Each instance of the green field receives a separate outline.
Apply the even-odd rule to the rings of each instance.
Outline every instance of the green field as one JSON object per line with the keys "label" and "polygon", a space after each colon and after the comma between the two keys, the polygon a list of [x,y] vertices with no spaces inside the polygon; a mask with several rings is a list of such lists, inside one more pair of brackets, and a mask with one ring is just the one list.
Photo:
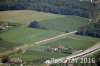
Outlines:
{"label": "green field", "polygon": [[[5,51],[14,49],[17,45],[17,47],[24,44],[29,44],[27,45],[34,44],[36,42],[43,40],[60,35],[60,34],[64,34],[66,32],[74,31],[78,29],[80,27],[85,25],[89,23],[89,20],[86,18],[75,16],[67,16],[54,14],[39,12],[28,10],[19,10],[15,11],[1,11],[0,14],[0,24],[7,22],[11,24],[13,24],[17,26],[11,29],[6,30],[1,33],[0,34],[0,38],[2,38],[2,42],[0,39],[0,52],[4,52]],[[57,46],[62,45],[67,48],[70,47],[74,49],[75,50],[84,50],[92,46],[98,42],[100,41],[100,39],[86,36],[83,36],[71,34],[71,35],[66,36],[66,38],[51,42],[40,46],[41,45],[30,47],[32,48],[27,49],[25,53],[22,53],[22,51],[17,53],[17,52],[10,55],[10,57],[21,57],[24,61],[31,60],[37,60],[41,58],[49,59],[52,58],[58,58],[67,56],[70,54],[67,54],[59,52],[45,52],[43,51],[49,48],[59,47]],[[46,29],[33,28],[29,28],[28,26],[30,22],[32,22],[35,21],[39,22],[39,23],[41,27],[45,27]],[[39,66],[43,66],[45,65],[41,65]]]}
{"label": "green field", "polygon": [[[47,13],[39,12],[28,10],[19,10],[17,11],[1,11],[0,14],[0,21],[16,23],[21,24],[21,26],[17,27],[13,29],[0,34],[0,37],[6,41],[11,42],[13,42],[21,44],[23,43],[24,44],[28,44],[38,41],[49,38],[55,36],[56,36],[63,33],[63,32],[60,31],[70,31],[75,30],[81,26],[82,26],[88,23],[89,22],[88,19],[80,17],[74,16],[65,16],[53,14]],[[36,29],[30,28],[26,26],[23,26],[22,24],[26,25],[30,23],[31,21],[35,21],[34,20],[38,21],[42,27],[43,26],[45,27],[50,30]]]}
{"label": "green field", "polygon": [[[66,16],[54,14],[39,12],[28,10],[19,10],[15,11],[1,11],[0,14],[0,22],[8,22],[16,24],[19,24],[19,26],[14,28],[10,30],[8,30],[0,34],[0,37],[5,41],[4,45],[0,44],[3,46],[6,45],[7,41],[9,46],[10,47],[11,44],[11,48],[12,47],[14,47],[18,45],[19,46],[21,44],[33,44],[35,42],[43,40],[49,38],[62,34],[66,31],[68,31],[68,32],[76,30],[80,27],[87,24],[88,22],[89,24],[89,20],[86,18],[75,16]],[[78,44],[82,43],[82,44],[84,43],[89,44],[87,43],[92,43],[90,40],[90,42],[88,41],[78,40],[63,39],[58,41],[53,42],[51,45],[54,43],[56,45],[55,43],[58,42],[58,44],[61,42],[63,42],[64,46],[67,43],[71,44],[76,43],[80,43]],[[39,29],[31,28],[27,27],[27,25],[31,22],[33,21],[38,21],[40,25],[47,28],[48,29],[50,30]],[[10,45],[9,43],[11,43]]]}
{"label": "green field", "polygon": [[71,34],[73,35],[69,35],[69,38],[80,40],[88,41],[92,42],[90,41],[95,42],[99,42],[100,40],[99,38],[97,38],[86,36],[79,35]]}
{"label": "green field", "polygon": [[[100,41],[100,39],[96,38],[88,37],[87,36],[73,35],[69,36],[74,39],[66,38],[52,42],[48,43],[44,45],[39,46],[35,46],[31,48],[24,53],[14,54],[9,57],[20,57],[25,61],[32,60],[36,60],[42,58],[49,59],[54,58],[58,58],[62,57],[69,56],[69,54],[67,54],[59,52],[44,52],[44,50],[45,50],[52,47],[59,47],[57,46],[62,45],[67,48],[67,47],[71,47],[75,50],[84,50],[94,45],[95,43],[96,45],[96,42]],[[83,39],[86,38],[88,39]]]}
{"label": "green field", "polygon": [[78,40],[65,38],[57,41],[56,41],[46,44],[48,46],[54,47],[58,47],[59,45],[63,45],[65,47],[72,47],[74,49],[79,50],[77,49],[83,50],[92,46],[97,42],[89,41],[85,40],[87,41],[84,40]]}
{"label": "green field", "polygon": [[22,45],[21,43],[10,42],[6,41],[0,41],[0,52],[4,52],[5,51],[14,49],[14,47]]}
{"label": "green field", "polygon": [[29,10],[16,10],[14,11],[1,11],[0,14],[0,21],[7,22],[18,23],[22,24],[26,24],[33,21],[38,21],[50,19],[54,18],[63,17],[65,17],[60,15],[47,13],[40,12]]}
{"label": "green field", "polygon": [[18,43],[28,44],[33,43],[37,41],[44,40],[44,39],[53,37],[64,33],[62,32],[61,32],[50,30],[48,30],[36,29],[25,27],[19,27],[8,31],[1,34],[0,33],[0,37],[6,41],[8,41]]}
{"label": "green field", "polygon": [[86,36],[74,35],[70,35],[69,37],[59,40],[48,43],[44,45],[39,46],[35,46],[30,49],[31,50],[35,50],[42,51],[49,48],[54,47],[59,47],[57,46],[62,45],[67,48],[70,47],[71,47],[76,50],[84,50],[94,45],[98,42],[100,41],[100,39]]}
{"label": "green field", "polygon": [[24,53],[21,53],[10,56],[13,57],[20,57],[24,59],[26,58],[27,59],[32,59],[45,58],[50,58],[48,59],[53,58],[57,58],[63,56],[61,57],[66,56],[67,56],[67,54],[56,52],[58,53],[46,52],[38,51],[32,50],[28,50]]}
{"label": "green field", "polygon": [[67,56],[70,54],[66,54],[58,52],[54,53],[56,52],[44,52],[44,50],[45,50],[52,47],[58,47],[59,45],[63,45],[65,47],[71,47],[75,50],[83,50],[92,46],[97,42],[100,41],[100,39],[96,38],[89,37],[85,36],[75,35],[69,35],[71,36],[67,36],[70,38],[66,38],[52,42],[46,44],[41,46],[35,46],[29,49],[24,53],[20,52],[22,53],[13,54],[9,57],[20,57],[25,61],[32,60],[36,60],[42,58],[48,59],[53,58],[58,58]]}
{"label": "green field", "polygon": [[44,26],[48,29],[59,31],[64,31],[64,32],[68,31],[68,32],[76,30],[80,27],[85,25],[90,22],[89,21],[88,19],[76,16],[64,16],[66,17],[52,18],[54,19],[43,20],[39,22],[41,26]]}
{"label": "green field", "polygon": [[[58,52],[55,53],[49,52],[38,51],[32,50],[28,50],[24,53],[14,54],[9,57],[19,57],[23,59],[23,61],[28,61],[37,60],[38,58],[38,60],[42,58],[46,59],[47,61],[47,59],[56,58],[67,56],[69,55],[67,54],[66,54]],[[43,65],[41,63],[40,66],[41,66]],[[37,66],[39,66],[40,65],[36,65]],[[44,64],[44,63],[43,62],[43,64]],[[34,66],[35,66],[35,65],[34,65]]]}

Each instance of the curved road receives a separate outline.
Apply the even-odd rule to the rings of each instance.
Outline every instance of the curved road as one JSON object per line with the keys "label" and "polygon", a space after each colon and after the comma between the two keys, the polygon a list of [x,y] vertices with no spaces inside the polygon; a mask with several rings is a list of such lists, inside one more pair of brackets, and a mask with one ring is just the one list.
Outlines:
{"label": "curved road", "polygon": [[58,62],[62,63],[60,62],[65,63],[67,62],[64,62],[64,61],[77,58],[83,57],[93,53],[99,50],[100,50],[100,43],[98,44],[97,44],[93,46],[92,47],[87,49],[80,53],[73,55],[65,57],[64,57],[57,59],[52,60],[48,60],[44,63],[50,64],[48,65],[55,63],[60,63]]}

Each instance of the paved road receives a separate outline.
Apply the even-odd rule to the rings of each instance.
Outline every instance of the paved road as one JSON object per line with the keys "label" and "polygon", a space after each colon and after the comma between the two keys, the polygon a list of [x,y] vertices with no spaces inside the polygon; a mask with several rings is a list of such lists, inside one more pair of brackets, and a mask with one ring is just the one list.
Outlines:
{"label": "paved road", "polygon": [[59,39],[57,40],[64,38],[68,35],[76,33],[78,31],[75,31],[67,33],[54,37],[44,40],[43,40],[35,43],[38,44],[42,44],[43,42],[43,44],[47,42],[56,40]]}
{"label": "paved road", "polygon": [[92,47],[87,49],[80,53],[73,55],[65,57],[64,57],[57,59],[52,60],[54,61],[50,60],[48,60],[44,63],[50,64],[57,63],[61,62],[64,63],[64,61],[71,59],[73,59],[83,57],[93,53],[99,50],[100,50],[100,43],[98,44],[97,44],[93,46]]}

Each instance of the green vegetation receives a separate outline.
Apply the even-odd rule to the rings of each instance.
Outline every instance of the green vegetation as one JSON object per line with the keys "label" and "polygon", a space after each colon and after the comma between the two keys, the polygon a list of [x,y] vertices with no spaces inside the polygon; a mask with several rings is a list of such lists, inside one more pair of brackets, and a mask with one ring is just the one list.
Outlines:
{"label": "green vegetation", "polygon": [[45,61],[52,58],[57,58],[67,56],[68,54],[61,53],[57,52],[58,53],[46,52],[33,50],[28,50],[24,53],[14,54],[10,56],[10,58],[14,57],[18,57],[22,58],[24,62],[31,63],[35,65],[33,66],[37,65],[35,66],[39,65],[42,66],[40,65],[44,64]]}
{"label": "green vegetation", "polygon": [[14,42],[19,43],[28,44],[33,43],[37,41],[43,40],[49,38],[62,34],[63,34],[63,32],[48,30],[39,29],[24,27],[19,27],[8,31],[1,34],[0,33],[0,37],[6,41]]}
{"label": "green vegetation", "polygon": [[30,23],[28,27],[33,28],[40,28],[40,26],[38,22],[36,21],[34,21]]}
{"label": "green vegetation", "polygon": [[83,50],[92,46],[97,42],[95,42],[86,40],[82,40],[78,39],[80,40],[76,39],[71,39],[66,38],[56,41],[46,44],[46,46],[56,47],[60,45],[62,45],[67,48],[69,47],[73,47],[71,48],[78,50]]}
{"label": "green vegetation", "polygon": [[8,63],[10,60],[8,56],[3,56],[2,59],[2,63]]}
{"label": "green vegetation", "polygon": [[[7,22],[15,23],[24,24],[28,24],[33,21],[38,21],[50,19],[55,18],[62,17],[64,16],[60,15],[48,13],[39,12],[30,10],[16,10],[14,11],[0,11],[0,21]],[[42,17],[42,15],[43,15],[43,16]]]}
{"label": "green vegetation", "polygon": [[[9,20],[7,19],[8,17],[11,14],[11,16],[9,17],[10,20],[13,20],[11,22],[13,21],[13,23],[16,23],[16,22],[21,24],[25,24],[25,25],[22,25],[20,27],[17,27],[17,28],[10,30],[3,33],[2,34],[0,34],[0,37],[3,38],[5,41],[8,41],[8,42],[15,42],[16,43],[22,44],[23,43],[24,44],[25,43],[25,44],[30,44],[30,43],[36,42],[36,41],[39,41],[44,39],[59,35],[59,34],[63,34],[63,32],[59,32],[59,31],[65,31],[66,32],[66,31],[72,31],[72,30],[75,30],[80,27],[79,27],[88,23],[88,19],[85,18],[82,18],[82,17],[77,17],[77,16],[60,16],[61,15],[49,14],[49,13],[36,12],[37,11],[25,10],[25,11],[24,10],[23,11],[21,10],[21,11],[2,11],[2,12],[0,12],[1,14],[0,15],[2,16],[3,19],[0,19],[1,21],[3,20],[6,21],[6,18],[9,23]],[[29,27],[27,27],[29,23],[29,20],[34,21],[35,20],[39,22],[40,26],[45,27],[46,29],[50,29],[50,30],[43,30],[43,29],[34,29],[34,28],[29,28]],[[22,21],[24,19],[20,17],[25,17],[25,19],[24,20],[27,21],[27,22]],[[32,17],[33,19],[28,19],[29,18]],[[44,16],[41,16],[41,15],[44,15]],[[31,15],[29,15],[30,13]],[[26,14],[27,16],[25,16]],[[17,20],[19,20],[18,22]],[[82,21],[81,23],[80,21]],[[27,25],[26,27],[25,25]],[[72,25],[72,27],[70,25]],[[59,27],[60,25],[61,27]],[[56,30],[55,32],[54,30]],[[30,16],[30,17],[27,17]],[[18,19],[15,19],[18,18]],[[28,22],[27,19],[28,19]],[[6,17],[4,18],[4,17]],[[33,20],[33,19],[35,19]],[[72,19],[73,19],[73,20]],[[62,26],[63,25],[63,26]]]}
{"label": "green vegetation", "polygon": [[88,36],[99,38],[100,38],[100,7],[99,9],[100,5],[98,7],[96,4],[95,8],[90,16],[91,20],[90,19],[91,23],[89,23],[89,24],[84,26],[79,29],[78,28],[78,32],[76,34]]}
{"label": "green vegetation", "polygon": [[41,26],[42,26],[48,29],[59,31],[64,31],[64,32],[68,31],[68,32],[76,30],[80,27],[87,24],[88,22],[89,24],[89,20],[88,19],[76,16],[66,16],[64,17],[55,18],[53,19],[43,20],[39,22]]}
{"label": "green vegetation", "polygon": [[60,53],[52,53],[40,51],[30,50],[28,50],[24,53],[17,54],[10,56],[13,57],[20,57],[24,59],[31,59],[29,60],[33,59],[44,58],[48,58],[46,59],[50,58],[48,59],[53,58],[57,58],[63,56],[61,57],[66,56],[66,54]]}
{"label": "green vegetation", "polygon": [[[35,43],[36,42],[43,40],[60,35],[61,34],[65,34],[63,33],[68,32],[76,30],[82,26],[86,25],[90,21],[86,18],[75,16],[62,16],[54,14],[38,12],[29,10],[25,10],[25,12],[21,10],[22,11],[4,11],[0,12],[2,17],[1,16],[0,20],[3,24],[3,21],[8,23],[9,22],[13,24],[19,25],[18,26],[13,28],[13,29],[8,30],[1,33],[0,34],[0,52],[4,52],[5,51],[14,49],[14,48],[24,44],[26,44],[30,45]],[[98,42],[100,41],[100,39],[96,38],[89,37],[85,36],[75,35],[71,34],[71,35],[66,36],[66,38],[51,42],[44,45],[32,46],[34,47],[30,48],[23,53],[22,51],[17,52],[19,53],[15,53],[8,55],[12,58],[13,57],[21,57],[24,61],[29,62],[27,61],[32,61],[37,64],[41,64],[40,65],[46,60],[52,58],[58,58],[70,55],[68,53],[60,52],[48,52],[44,51],[47,50],[49,48],[54,48],[59,46],[60,45],[64,46],[65,48],[69,48],[69,47],[73,49],[74,50],[84,50],[92,46]],[[34,21],[38,22],[38,24],[36,23],[34,25]],[[9,18],[9,16],[11,13],[12,15]],[[44,28],[46,29],[41,29],[41,27]],[[31,24],[31,27],[28,26]],[[36,26],[35,29],[33,26]],[[39,29],[37,26],[39,25]],[[38,63],[35,62],[37,61]],[[42,15],[44,16],[41,16]],[[4,19],[1,19],[2,18]]]}
{"label": "green vegetation", "polygon": [[80,28],[76,34],[87,36],[96,37],[96,38],[100,38],[100,19],[98,22],[94,22],[89,24],[85,26]]}
{"label": "green vegetation", "polygon": [[0,41],[0,52],[4,52],[5,51],[15,49],[13,48],[21,45],[21,43],[10,42],[6,41],[5,41]]}
{"label": "green vegetation", "polygon": [[[43,63],[47,60],[53,58],[58,58],[68,56],[72,54],[76,51],[76,52],[79,51],[84,50],[94,45],[98,42],[100,42],[100,33],[100,6],[100,2],[97,3],[93,2],[92,3],[88,1],[70,0],[0,0],[0,41],[0,56],[2,56],[4,57],[0,58],[0,62],[7,63],[5,62],[9,62],[9,59],[12,58],[17,57],[22,58],[24,64],[25,63],[29,66],[47,66]],[[40,41],[53,37],[69,32],[74,31],[77,30],[78,30],[77,34],[81,34],[79,35],[73,34],[69,35],[62,39],[54,41],[52,41],[43,45],[36,45],[27,49],[22,50],[19,48],[25,48],[24,44],[25,45],[29,46],[35,43],[36,42]],[[6,52],[9,53],[13,48],[15,52],[15,48],[17,52],[9,54],[8,55],[8,56],[3,56],[2,51],[3,52],[9,50],[9,52]],[[73,66],[82,66],[80,65],[89,66],[94,66],[94,64],[76,64]],[[100,56],[99,53],[97,54],[96,54],[92,57],[96,57],[96,60],[98,65],[100,61],[97,60]],[[59,66],[59,64],[53,64],[55,65],[50,65],[53,66]],[[2,10],[14,10],[12,11],[1,11]],[[97,38],[92,38],[94,37],[99,37]],[[36,10],[37,11],[32,11],[32,10]],[[88,36],[92,36],[93,37],[88,37]],[[56,52],[55,49],[58,49]],[[39,11],[41,12],[36,12]],[[47,13],[42,13],[45,12]],[[55,14],[50,14],[53,13]],[[85,17],[87,18],[82,18]],[[11,28],[8,27],[10,26]],[[80,36],[83,35],[85,36]],[[17,50],[18,48],[18,52]]]}
{"label": "green vegetation", "polygon": [[43,51],[52,47],[50,46],[40,45],[42,46],[34,46],[28,50],[32,50]]}
{"label": "green vegetation", "polygon": [[[41,60],[41,58],[45,60],[52,58],[57,58],[66,56],[70,55],[68,53],[54,52],[44,52],[44,50],[45,50],[52,47],[59,47],[57,46],[62,45],[67,48],[69,47],[74,49],[75,50],[84,50],[92,46],[97,42],[100,41],[100,39],[96,38],[94,38],[86,36],[74,35],[69,35],[71,36],[67,36],[70,38],[66,38],[52,42],[48,43],[44,45],[39,46],[35,46],[31,48],[24,53],[13,54],[9,57],[21,57],[23,60],[27,62],[27,61],[31,63],[31,62],[35,61],[39,61],[41,63],[43,60]],[[39,64],[39,63],[35,63],[38,64]]]}
{"label": "green vegetation", "polygon": [[26,10],[24,9],[30,10],[28,9],[39,11],[45,12],[58,14],[67,15],[76,15],[84,17],[89,17],[89,14],[93,11],[94,7],[94,3],[92,3],[88,1],[82,1],[82,2],[78,0],[23,0],[25,1],[19,0],[12,0],[14,1],[10,0],[4,0],[6,1],[1,0],[0,3],[0,10],[24,10],[22,9]]}
{"label": "green vegetation", "polygon": [[70,36],[66,36],[68,37],[60,40],[59,40],[48,43],[44,45],[39,46],[35,46],[30,49],[31,50],[43,51],[49,48],[61,46],[59,45],[63,45],[65,48],[69,48],[70,47],[76,50],[83,50],[90,47],[94,45],[98,42],[100,41],[100,39],[86,36],[74,35],[68,35]]}

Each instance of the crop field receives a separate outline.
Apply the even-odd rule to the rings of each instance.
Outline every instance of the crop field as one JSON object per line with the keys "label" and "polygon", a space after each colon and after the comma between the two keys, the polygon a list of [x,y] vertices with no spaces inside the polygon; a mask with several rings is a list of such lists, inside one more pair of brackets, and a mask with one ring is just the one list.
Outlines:
{"label": "crop field", "polygon": [[[70,31],[75,30],[81,26],[86,24],[88,23],[88,19],[80,17],[74,16],[65,16],[53,14],[47,13],[39,12],[28,10],[19,10],[17,11],[1,11],[0,14],[0,21],[8,22],[17,24],[21,24],[21,26],[15,28],[11,30],[4,32],[0,34],[0,37],[6,41],[11,42],[13,42],[21,44],[30,44],[34,42],[46,39],[51,37],[56,36],[60,34],[61,34],[65,33],[61,31]],[[48,30],[38,29],[30,28],[26,26],[23,26],[22,24],[26,25],[30,23],[31,21],[35,21],[36,19],[40,24],[42,26],[47,27],[45,28],[50,29]],[[71,25],[73,26],[70,26]]]}
{"label": "crop field", "polygon": [[33,28],[23,27],[19,27],[8,31],[1,34],[0,33],[0,37],[6,41],[18,43],[28,44],[33,43],[37,41],[44,40],[44,39],[53,37],[64,33],[62,32],[50,30],[37,29]]}
{"label": "crop field", "polygon": [[21,45],[21,43],[18,43],[6,41],[0,41],[0,52],[4,52],[5,51],[14,49],[16,47]]}
{"label": "crop field", "polygon": [[[19,57],[23,59],[23,61],[27,61],[40,60],[42,58],[48,60],[46,59],[57,58],[67,56],[70,54],[66,54],[58,52],[54,53],[55,52],[47,52],[34,50],[28,50],[24,53],[19,53],[10,55],[10,58],[17,57]],[[40,65],[40,66],[41,66],[45,63],[41,64]],[[33,65],[35,66],[35,64]],[[36,66],[37,66],[37,65],[36,64]],[[38,66],[39,66],[39,65],[38,65]]]}
{"label": "crop field", "polygon": [[99,38],[97,38],[86,36],[79,35],[71,34],[73,35],[69,35],[69,38],[73,39],[82,40],[95,42],[99,42],[100,40]]}
{"label": "crop field", "polygon": [[[95,44],[100,41],[100,39],[86,36],[74,35],[70,35],[70,36],[63,39],[51,42],[44,45],[39,46],[35,46],[30,49],[31,50],[35,50],[42,51],[49,48],[54,47],[59,47],[57,46],[62,45],[67,48],[70,47],[71,47],[76,50],[85,50],[85,49],[90,47],[94,45]],[[86,39],[85,40],[85,38],[86,38]]]}
{"label": "crop field", "polygon": [[10,56],[13,57],[20,57],[24,59],[26,58],[27,60],[27,58],[32,59],[45,58],[50,58],[48,59],[52,58],[56,58],[60,57],[67,56],[67,54],[57,52],[57,53],[48,52],[38,51],[32,50],[28,50],[24,53],[21,53]]}
{"label": "crop field", "polygon": [[17,10],[15,11],[1,11],[0,14],[0,21],[7,22],[18,23],[22,24],[26,24],[33,21],[38,21],[50,19],[54,18],[63,17],[65,17],[60,15],[47,13],[40,12],[29,10]]}
{"label": "crop field", "polygon": [[64,32],[68,31],[68,32],[76,30],[80,27],[85,25],[90,22],[89,21],[88,19],[76,16],[64,16],[66,17],[52,18],[54,19],[43,20],[39,22],[41,26],[44,26],[48,29],[59,31],[64,31]]}
{"label": "crop field", "polygon": [[[11,45],[13,47],[17,46],[15,45],[16,43],[19,47],[20,44],[33,44],[34,42],[43,40],[49,38],[62,34],[66,31],[70,32],[71,31],[77,30],[80,27],[87,24],[88,22],[89,24],[89,20],[88,19],[76,16],[66,16],[54,14],[39,12],[28,10],[18,10],[14,11],[1,11],[0,14],[0,22],[8,22],[16,24],[21,24],[19,27],[17,27],[13,29],[7,31],[0,34],[0,37],[5,41],[6,41],[4,44],[5,46],[7,41],[8,43],[8,45]],[[35,21],[35,20],[39,22],[40,25],[47,28],[48,29],[50,30],[46,30],[40,29],[30,28],[26,26],[22,26],[23,23],[23,25],[27,25],[29,23],[33,21]],[[64,39],[62,40],[61,41],[65,41],[66,44],[66,41],[66,40],[70,42],[72,41],[68,39]],[[77,41],[73,39],[72,42],[74,43],[76,41],[78,43],[82,41],[78,41],[77,39]],[[10,44],[9,43],[10,41],[12,43]],[[85,41],[87,44],[88,42],[87,40],[87,42]],[[60,40],[58,41],[59,42],[60,42]]]}
{"label": "crop field", "polygon": [[77,49],[83,50],[92,46],[96,43],[92,41],[79,40],[71,39],[65,38],[57,41],[56,41],[46,44],[48,46],[54,47],[58,47],[59,45],[63,45],[65,47],[72,47],[74,49],[79,50]]}
{"label": "crop field", "polygon": [[[85,36],[75,35],[70,35],[70,38],[66,38],[52,42],[48,43],[44,45],[38,46],[34,46],[26,51],[25,53],[14,54],[9,57],[21,57],[24,61],[28,61],[28,59],[33,60],[37,60],[38,58],[38,60],[42,58],[49,59],[54,58],[58,58],[62,57],[69,56],[69,54],[67,54],[59,52],[44,52],[44,50],[45,50],[52,47],[54,48],[60,46],[58,45],[62,45],[67,48],[70,47],[74,49],[75,50],[84,50],[94,45],[95,43],[96,45],[96,42],[100,41],[100,39],[96,38],[89,37]],[[88,38],[86,40],[83,38]],[[39,65],[42,66],[42,65],[43,64]],[[93,40],[95,41],[92,41]]]}

